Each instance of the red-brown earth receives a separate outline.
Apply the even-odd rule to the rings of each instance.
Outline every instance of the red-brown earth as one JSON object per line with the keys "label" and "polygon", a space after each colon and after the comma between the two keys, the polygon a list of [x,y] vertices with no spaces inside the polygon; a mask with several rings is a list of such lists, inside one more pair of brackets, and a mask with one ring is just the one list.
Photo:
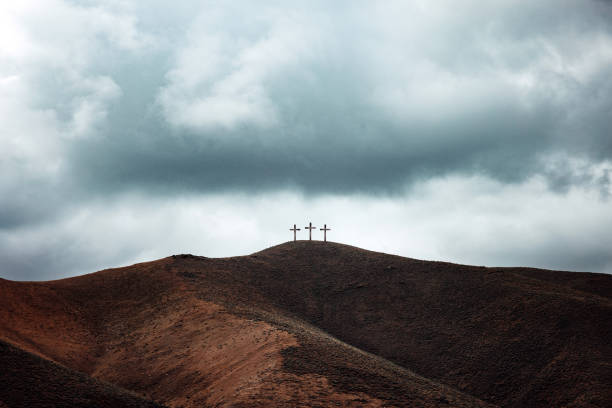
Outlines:
{"label": "red-brown earth", "polygon": [[67,279],[45,282],[0,281],[0,407],[44,406],[153,407],[158,404],[170,407],[332,406],[467,407],[612,407],[612,275],[552,271],[524,268],[486,268],[404,258],[333,243],[300,241],[283,244],[248,256],[218,259],[183,255]]}

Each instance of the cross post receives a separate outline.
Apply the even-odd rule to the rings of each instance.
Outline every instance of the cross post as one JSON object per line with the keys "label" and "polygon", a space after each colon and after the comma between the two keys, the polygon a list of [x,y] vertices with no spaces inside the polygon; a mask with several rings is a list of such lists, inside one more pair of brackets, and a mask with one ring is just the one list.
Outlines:
{"label": "cross post", "polygon": [[302,229],[297,229],[296,226],[296,224],[294,224],[293,228],[288,230],[293,231],[294,235],[294,243],[296,240],[296,231],[300,231]]}
{"label": "cross post", "polygon": [[328,228],[327,227],[325,223],[324,226],[324,227],[320,229],[320,230],[324,232],[324,242],[326,242],[326,232],[332,230]]}
{"label": "cross post", "polygon": [[309,222],[309,226],[303,228],[310,230],[309,231],[309,239],[311,242],[312,238],[312,230],[317,228],[313,226],[312,227],[312,222]]}

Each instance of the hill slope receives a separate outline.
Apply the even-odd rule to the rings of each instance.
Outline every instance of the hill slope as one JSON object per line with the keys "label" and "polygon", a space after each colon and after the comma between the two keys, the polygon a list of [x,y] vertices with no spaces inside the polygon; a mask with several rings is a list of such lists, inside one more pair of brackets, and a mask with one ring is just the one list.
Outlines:
{"label": "hill slope", "polygon": [[488,404],[521,407],[570,406],[607,406],[612,400],[612,349],[609,343],[612,312],[612,277],[600,274],[558,272],[519,268],[482,268],[402,258],[332,243],[297,241],[273,247],[250,256],[214,259],[184,255],[59,281],[29,283],[0,281],[0,337],[27,351],[170,406],[332,405],[357,406],[484,406]]}
{"label": "hill slope", "polygon": [[71,407],[108,408],[163,408],[161,405],[148,401],[120,388],[93,379],[85,375],[26,352],[5,342],[0,341],[0,384],[0,406],[37,408],[42,407]]}

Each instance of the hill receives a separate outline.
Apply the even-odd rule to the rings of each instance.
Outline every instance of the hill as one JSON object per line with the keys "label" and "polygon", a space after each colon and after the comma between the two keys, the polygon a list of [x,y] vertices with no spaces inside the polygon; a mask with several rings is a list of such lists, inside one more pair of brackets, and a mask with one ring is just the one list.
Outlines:
{"label": "hill", "polygon": [[173,407],[218,406],[489,406],[517,407],[608,406],[612,400],[612,329],[612,279],[609,275],[550,271],[525,268],[485,268],[404,258],[333,243],[301,241],[286,243],[248,256],[216,259],[187,255],[177,255],[152,262],[52,282],[22,282],[0,281],[0,338],[15,347],[72,370],[138,394],[140,398]]}

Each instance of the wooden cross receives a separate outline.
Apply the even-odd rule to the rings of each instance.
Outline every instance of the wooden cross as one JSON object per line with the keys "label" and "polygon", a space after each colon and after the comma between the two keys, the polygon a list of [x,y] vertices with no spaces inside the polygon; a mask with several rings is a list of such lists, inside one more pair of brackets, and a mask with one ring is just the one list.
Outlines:
{"label": "wooden cross", "polygon": [[324,224],[324,228],[319,229],[322,231],[324,231],[324,242],[326,242],[326,232],[332,230],[327,228],[326,224]]}
{"label": "wooden cross", "polygon": [[296,226],[296,224],[293,225],[295,226],[291,229],[289,230],[294,232],[294,243],[296,240],[296,231],[300,231],[302,229],[297,229]]}
{"label": "wooden cross", "polygon": [[309,240],[312,240],[312,230],[317,228],[312,226],[312,222],[309,222],[309,226],[303,228],[310,230],[309,231]]}

